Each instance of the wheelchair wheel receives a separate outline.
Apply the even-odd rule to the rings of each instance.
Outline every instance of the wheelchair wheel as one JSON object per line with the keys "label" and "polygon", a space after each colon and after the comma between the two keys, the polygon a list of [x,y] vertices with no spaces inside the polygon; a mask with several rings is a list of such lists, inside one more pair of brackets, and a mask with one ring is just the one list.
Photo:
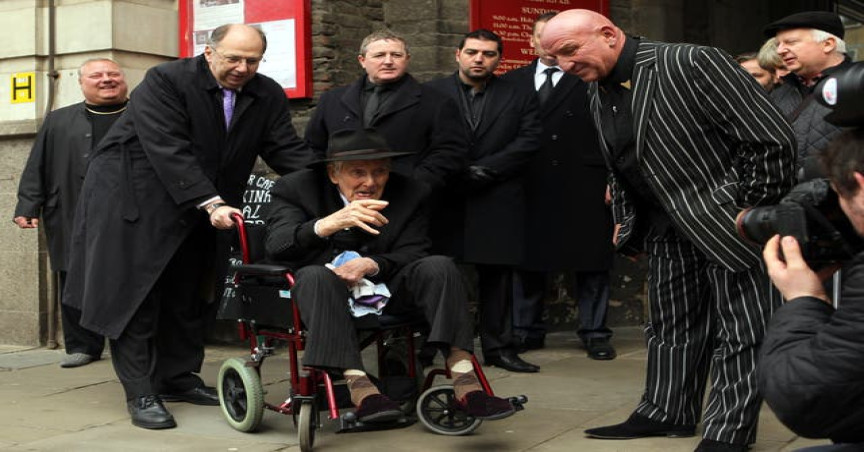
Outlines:
{"label": "wheelchair wheel", "polygon": [[316,421],[316,408],[314,402],[302,402],[297,419],[297,427],[300,450],[303,452],[307,452],[312,451],[315,439]]}
{"label": "wheelchair wheel", "polygon": [[455,408],[456,403],[452,385],[441,385],[432,387],[420,395],[416,409],[417,416],[424,426],[436,433],[444,435],[457,436],[469,434],[482,424],[482,420],[469,415],[463,411]]}
{"label": "wheelchair wheel", "polygon": [[256,369],[246,366],[245,360],[238,358],[232,358],[225,361],[219,370],[217,386],[221,409],[227,421],[234,429],[245,432],[251,432],[257,429],[262,419],[264,410],[263,389],[260,377]]}

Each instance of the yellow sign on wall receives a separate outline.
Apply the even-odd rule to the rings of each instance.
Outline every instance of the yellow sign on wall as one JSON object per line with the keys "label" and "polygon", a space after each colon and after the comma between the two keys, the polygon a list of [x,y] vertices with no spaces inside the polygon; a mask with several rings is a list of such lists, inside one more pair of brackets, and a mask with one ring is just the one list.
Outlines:
{"label": "yellow sign on wall", "polygon": [[35,72],[29,72],[25,73],[18,73],[12,74],[11,83],[11,103],[26,103],[35,101]]}

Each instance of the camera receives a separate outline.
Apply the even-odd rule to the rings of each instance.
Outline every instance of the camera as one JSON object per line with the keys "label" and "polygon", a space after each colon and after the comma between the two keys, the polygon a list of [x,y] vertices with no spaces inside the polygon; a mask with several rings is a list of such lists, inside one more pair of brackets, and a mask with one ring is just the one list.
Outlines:
{"label": "camera", "polygon": [[773,235],[794,236],[801,248],[804,259],[811,264],[826,264],[846,261],[864,249],[864,240],[858,235],[840,207],[838,197],[826,179],[814,179],[795,186],[777,205],[751,208],[745,210],[738,220],[736,226],[740,237],[763,246]]}
{"label": "camera", "polygon": [[[827,179],[817,178],[798,184],[777,205],[746,209],[738,219],[736,226],[741,237],[761,246],[776,234],[795,237],[801,247],[803,257],[810,264],[825,264],[843,262],[864,250],[864,242],[840,208],[838,197]],[[855,63],[820,82],[814,92],[817,101],[832,110],[825,117],[826,121],[839,127],[860,127],[864,125],[864,63]]]}

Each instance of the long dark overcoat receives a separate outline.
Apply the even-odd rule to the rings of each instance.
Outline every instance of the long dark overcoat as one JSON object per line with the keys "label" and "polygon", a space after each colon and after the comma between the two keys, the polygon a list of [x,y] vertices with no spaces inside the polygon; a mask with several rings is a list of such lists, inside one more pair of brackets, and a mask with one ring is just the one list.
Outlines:
{"label": "long dark overcoat", "polygon": [[40,129],[21,177],[14,216],[41,217],[41,226],[46,234],[51,265],[54,271],[66,271],[68,246],[75,209],[87,167],[91,150],[92,129],[83,102],[55,110],[49,113]]}
{"label": "long dark overcoat", "polygon": [[[446,203],[454,207],[459,206],[465,227],[453,226],[454,234],[451,240],[455,245],[456,255],[466,262],[480,264],[519,265],[523,258],[526,205],[524,178],[527,166],[540,144],[541,127],[537,117],[537,102],[533,95],[518,88],[511,82],[494,77],[487,83],[481,121],[473,131],[464,118],[461,125],[470,133],[469,152],[469,164],[488,167],[498,174],[499,180],[486,186],[473,188],[469,185],[449,196]],[[456,73],[450,76],[428,82],[428,85],[462,105],[462,84]]]}
{"label": "long dark overcoat", "polygon": [[[611,210],[605,202],[608,172],[601,151],[587,96],[587,84],[575,76],[565,73],[555,86],[549,100],[540,107],[538,114],[543,129],[540,148],[533,158],[526,176],[527,206],[524,268],[536,271],[603,271],[611,268],[613,255]],[[530,64],[506,73],[501,78],[513,81],[521,88],[536,95],[535,80],[537,60]]]}
{"label": "long dark overcoat", "polygon": [[[230,129],[226,129],[220,89],[203,56],[163,64],[149,70],[140,86],[133,91],[128,109],[104,138],[90,164],[76,215],[69,274],[64,302],[83,310],[81,325],[111,338],[118,337],[182,242],[207,217],[195,205],[218,194],[230,205],[238,206],[256,157],[260,155],[276,172],[285,173],[309,163],[310,153],[293,128],[286,95],[275,81],[259,74],[249,81],[237,95]],[[216,258],[212,248],[200,252]]]}
{"label": "long dark overcoat", "polygon": [[[371,126],[386,139],[393,151],[417,153],[394,160],[394,170],[428,184],[434,191],[442,188],[456,175],[461,175],[466,165],[467,138],[461,125],[458,106],[450,99],[418,83],[407,73],[383,105]],[[315,152],[318,158],[324,158],[327,148],[329,136],[334,132],[345,129],[363,129],[361,93],[364,86],[365,75],[352,84],[325,92],[321,97],[316,109],[306,128],[305,137],[308,144]]]}

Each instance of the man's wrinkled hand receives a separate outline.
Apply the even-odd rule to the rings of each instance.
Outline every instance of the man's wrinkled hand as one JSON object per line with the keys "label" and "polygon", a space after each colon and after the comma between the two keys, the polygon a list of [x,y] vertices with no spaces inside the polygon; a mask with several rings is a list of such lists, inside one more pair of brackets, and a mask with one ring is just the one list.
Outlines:
{"label": "man's wrinkled hand", "polygon": [[217,208],[211,212],[209,218],[211,225],[218,229],[232,229],[235,225],[235,224],[231,215],[236,213],[242,217],[242,213],[239,209],[225,205]]}
{"label": "man's wrinkled hand", "polygon": [[35,218],[20,216],[18,216],[13,219],[13,221],[19,228],[26,229],[33,228],[37,228],[39,223],[39,218]]}
{"label": "man's wrinkled hand", "polygon": [[380,211],[386,207],[389,203],[382,200],[370,200],[357,200],[353,201],[341,209],[326,217],[322,218],[318,224],[318,234],[323,237],[329,236],[343,229],[354,227],[358,227],[374,235],[381,233],[374,227],[380,227],[386,225],[389,221]]}
{"label": "man's wrinkled hand", "polygon": [[370,258],[362,257],[346,262],[339,266],[332,269],[334,273],[344,281],[348,287],[352,287],[358,283],[363,278],[367,275],[376,273],[378,269],[378,266],[376,262]]}
{"label": "man's wrinkled hand", "polygon": [[800,297],[816,297],[830,304],[830,300],[826,294],[822,283],[817,275],[807,264],[802,255],[799,244],[795,238],[790,236],[781,237],[775,234],[766,244],[763,250],[763,257],[769,275],[772,281],[787,301]]}

